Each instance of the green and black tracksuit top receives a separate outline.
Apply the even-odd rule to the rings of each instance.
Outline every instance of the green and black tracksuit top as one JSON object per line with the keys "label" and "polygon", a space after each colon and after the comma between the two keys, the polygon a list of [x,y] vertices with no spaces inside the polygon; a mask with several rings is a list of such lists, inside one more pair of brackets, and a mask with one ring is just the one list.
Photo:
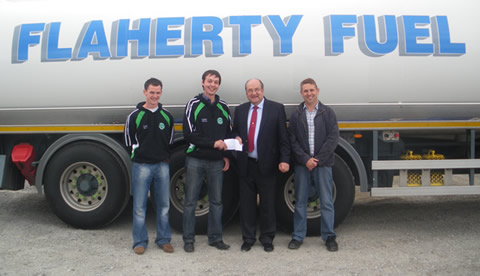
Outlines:
{"label": "green and black tracksuit top", "polygon": [[174,130],[174,120],[171,114],[159,104],[157,110],[153,112],[143,107],[146,102],[142,102],[137,105],[137,108],[128,115],[126,122],[124,133],[126,145],[130,153],[133,162],[142,163],[156,163],[168,160],[170,154],[169,145],[173,142]]}
{"label": "green and black tracksuit top", "polygon": [[225,152],[214,148],[215,141],[230,138],[232,129],[232,122],[229,109],[226,103],[220,99],[218,95],[215,95],[215,101],[212,103],[203,96],[203,94],[199,94],[190,100],[186,105],[183,123],[183,132],[185,140],[190,144],[186,151],[187,155],[201,159],[216,160],[224,159]]}

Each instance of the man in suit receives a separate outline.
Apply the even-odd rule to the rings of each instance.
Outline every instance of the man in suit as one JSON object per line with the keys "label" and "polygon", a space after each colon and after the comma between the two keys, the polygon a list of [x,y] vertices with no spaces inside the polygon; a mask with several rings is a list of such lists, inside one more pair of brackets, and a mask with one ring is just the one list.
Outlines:
{"label": "man in suit", "polygon": [[257,204],[257,193],[260,198],[259,209],[260,233],[259,240],[267,253],[274,250],[273,241],[276,232],[275,193],[277,170],[284,173],[289,171],[290,146],[286,124],[285,108],[282,104],[264,98],[264,85],[260,79],[249,79],[245,85],[246,95],[249,101],[239,106],[235,110],[233,132],[237,140],[243,144],[243,151],[237,154],[237,162],[240,179],[240,213],[243,243],[241,247],[241,251],[248,252],[256,241]]}

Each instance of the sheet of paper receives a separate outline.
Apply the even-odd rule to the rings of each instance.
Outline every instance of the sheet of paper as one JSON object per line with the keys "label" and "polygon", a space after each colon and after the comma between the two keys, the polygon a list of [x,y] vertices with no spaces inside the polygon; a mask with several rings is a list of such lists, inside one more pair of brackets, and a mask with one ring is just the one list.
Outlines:
{"label": "sheet of paper", "polygon": [[225,142],[227,146],[227,150],[243,151],[242,150],[242,146],[239,142],[238,140],[234,139],[225,139],[224,142]]}

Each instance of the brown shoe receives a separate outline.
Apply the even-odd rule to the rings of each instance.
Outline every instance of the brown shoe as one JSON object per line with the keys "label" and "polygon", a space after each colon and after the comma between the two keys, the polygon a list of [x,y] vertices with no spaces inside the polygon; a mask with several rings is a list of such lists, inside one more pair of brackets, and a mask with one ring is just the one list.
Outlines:
{"label": "brown shoe", "polygon": [[135,247],[133,251],[135,251],[133,252],[139,255],[141,255],[145,252],[145,248],[142,246],[137,246],[139,247]]}
{"label": "brown shoe", "polygon": [[162,248],[164,252],[168,253],[172,253],[174,252],[174,248],[172,247],[170,243],[165,243],[167,244],[164,244],[160,247]]}

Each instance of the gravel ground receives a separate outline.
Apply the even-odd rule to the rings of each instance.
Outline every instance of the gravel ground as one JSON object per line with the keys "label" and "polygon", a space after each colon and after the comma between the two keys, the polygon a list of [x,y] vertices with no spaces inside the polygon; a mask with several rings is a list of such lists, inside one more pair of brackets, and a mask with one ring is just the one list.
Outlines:
{"label": "gravel ground", "polygon": [[[357,193],[357,198],[352,212],[342,225],[337,228],[339,251],[334,253],[328,252],[319,237],[307,237],[301,248],[295,251],[286,249],[290,238],[288,234],[279,232],[274,242],[275,251],[267,254],[258,243],[248,253],[240,252],[241,238],[238,218],[224,229],[224,241],[232,246],[228,251],[220,251],[208,246],[206,236],[197,236],[196,252],[188,254],[183,251],[183,244],[180,233],[174,231],[171,239],[176,253],[168,254],[163,252],[152,242],[143,256],[137,256],[131,249],[131,215],[129,209],[109,227],[98,230],[79,230],[66,225],[51,212],[43,195],[37,194],[33,187],[18,192],[0,191],[0,275],[303,275],[307,274],[320,275],[478,275],[480,270],[480,196],[373,198]],[[149,213],[148,224],[150,239],[154,238],[154,217]]]}

